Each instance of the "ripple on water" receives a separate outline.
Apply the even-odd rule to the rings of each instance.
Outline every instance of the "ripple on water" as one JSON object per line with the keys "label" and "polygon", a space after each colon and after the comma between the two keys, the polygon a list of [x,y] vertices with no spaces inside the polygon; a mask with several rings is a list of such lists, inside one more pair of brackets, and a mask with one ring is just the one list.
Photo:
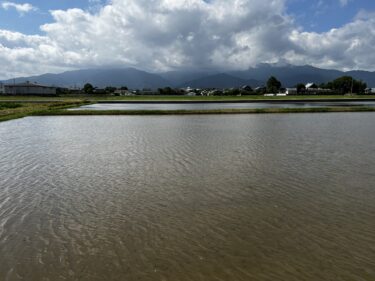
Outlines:
{"label": "ripple on water", "polygon": [[0,124],[0,280],[254,280],[371,280],[375,278],[375,219],[375,172],[373,113],[357,113],[353,114],[327,114],[212,116],[116,117],[66,117],[28,118]]}

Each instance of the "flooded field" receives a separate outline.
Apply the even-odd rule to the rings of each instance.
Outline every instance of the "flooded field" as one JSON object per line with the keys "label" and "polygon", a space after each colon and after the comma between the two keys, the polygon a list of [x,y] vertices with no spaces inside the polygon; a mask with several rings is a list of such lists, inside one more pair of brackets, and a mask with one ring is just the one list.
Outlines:
{"label": "flooded field", "polygon": [[198,102],[184,103],[172,102],[168,103],[156,102],[141,102],[137,103],[133,102],[128,103],[124,102],[120,103],[101,103],[83,106],[78,108],[72,109],[70,110],[149,110],[209,110],[232,109],[250,109],[281,108],[308,108],[331,107],[353,107],[360,106],[373,107],[375,106],[375,102],[367,101],[341,101],[329,102],[325,101],[307,102],[292,102],[294,101],[286,102],[284,101],[280,102],[274,101],[272,102],[239,102],[235,103],[227,102],[222,102],[218,103],[212,102]]}
{"label": "flooded field", "polygon": [[0,280],[91,280],[168,280],[172,281],[223,280],[227,281],[256,280],[375,280],[375,113],[333,113],[329,114],[297,114],[201,116],[170,116],[30,117],[0,124]]}

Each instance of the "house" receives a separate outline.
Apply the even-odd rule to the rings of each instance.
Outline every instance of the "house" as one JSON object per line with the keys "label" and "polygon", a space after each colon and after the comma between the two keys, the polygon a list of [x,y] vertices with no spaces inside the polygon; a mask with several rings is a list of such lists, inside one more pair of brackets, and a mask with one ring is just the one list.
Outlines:
{"label": "house", "polygon": [[260,94],[262,93],[265,94],[267,92],[267,88],[265,87],[257,87],[253,90],[257,93],[261,93]]}
{"label": "house", "polygon": [[183,88],[180,90],[187,92],[191,92],[195,90],[189,86],[187,88]]}
{"label": "house", "polygon": [[128,90],[121,89],[117,89],[116,91],[115,89],[114,95],[121,96],[135,96],[136,94]]}
{"label": "house", "polygon": [[94,88],[94,89],[93,93],[99,95],[105,95],[107,93],[105,89],[101,88]]}
{"label": "house", "polygon": [[245,85],[241,87],[241,90],[251,92],[252,91],[252,87],[248,85]]}
{"label": "house", "polygon": [[40,84],[34,83],[28,81],[24,83],[11,84],[7,84],[3,86],[4,90],[3,89],[3,94],[8,95],[56,95],[56,87],[45,86]]}
{"label": "house", "polygon": [[297,88],[286,88],[285,93],[287,95],[297,95],[298,93],[298,92]]}
{"label": "house", "polygon": [[368,94],[375,94],[375,88],[367,88],[366,90],[365,88],[365,93]]}
{"label": "house", "polygon": [[140,91],[142,95],[156,95],[157,93],[157,91],[147,88],[144,88]]}
{"label": "house", "polygon": [[314,83],[307,83],[305,86],[306,90],[312,89],[316,89],[319,87]]}

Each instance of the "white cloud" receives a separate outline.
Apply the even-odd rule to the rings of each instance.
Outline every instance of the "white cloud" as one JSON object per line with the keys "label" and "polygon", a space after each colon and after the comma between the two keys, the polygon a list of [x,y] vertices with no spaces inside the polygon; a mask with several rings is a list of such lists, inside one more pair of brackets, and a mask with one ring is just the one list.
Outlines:
{"label": "white cloud", "polygon": [[321,67],[373,69],[375,61],[375,22],[374,17],[360,15],[352,23],[325,33],[303,32],[285,12],[285,0],[232,0],[213,0],[209,1],[197,0],[113,0],[95,13],[76,9],[51,11],[54,21],[40,27],[46,35],[40,36],[31,36],[0,30],[0,64],[5,65],[0,71],[0,78],[40,73],[49,71],[54,72],[69,69],[103,66],[130,66],[153,71],[188,68],[245,69],[258,63],[285,61],[296,64],[310,64]]}
{"label": "white cloud", "polygon": [[1,2],[1,7],[6,10],[13,8],[19,13],[22,15],[29,12],[36,10],[38,9],[29,3],[19,4],[12,2],[3,2],[2,4]]}
{"label": "white cloud", "polygon": [[375,60],[375,14],[369,15],[362,14],[357,16],[354,21],[338,29],[333,29],[326,33],[300,32],[294,31],[291,35],[291,39],[299,48],[290,53],[290,60],[296,63],[309,63],[318,66],[329,68],[334,68],[346,70],[355,69],[374,70]]}

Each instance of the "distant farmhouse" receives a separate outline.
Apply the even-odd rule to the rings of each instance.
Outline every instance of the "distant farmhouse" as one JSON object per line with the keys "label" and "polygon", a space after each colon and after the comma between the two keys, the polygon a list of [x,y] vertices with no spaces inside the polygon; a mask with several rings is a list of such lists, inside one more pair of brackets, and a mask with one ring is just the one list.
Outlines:
{"label": "distant farmhouse", "polygon": [[307,94],[317,95],[322,94],[328,94],[332,93],[332,90],[328,89],[324,89],[320,88],[314,83],[308,83],[305,85],[305,89],[304,93]]}
{"label": "distant farmhouse", "polygon": [[296,88],[286,88],[285,93],[287,95],[297,95],[298,93],[298,89]]}
{"label": "distant farmhouse", "polygon": [[126,89],[116,89],[114,92],[115,95],[122,96],[135,96],[135,93],[132,92]]}
{"label": "distant farmhouse", "polygon": [[0,94],[7,95],[56,95],[56,88],[54,87],[46,86],[35,83],[32,83],[28,81],[24,83],[6,84],[0,84]]}

